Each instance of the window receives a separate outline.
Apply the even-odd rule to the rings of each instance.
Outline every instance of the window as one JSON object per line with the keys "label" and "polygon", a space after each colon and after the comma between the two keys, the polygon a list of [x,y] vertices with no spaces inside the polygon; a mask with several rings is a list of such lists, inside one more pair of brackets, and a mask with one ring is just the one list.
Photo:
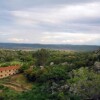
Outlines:
{"label": "window", "polygon": [[0,75],[0,77],[3,77],[3,75]]}

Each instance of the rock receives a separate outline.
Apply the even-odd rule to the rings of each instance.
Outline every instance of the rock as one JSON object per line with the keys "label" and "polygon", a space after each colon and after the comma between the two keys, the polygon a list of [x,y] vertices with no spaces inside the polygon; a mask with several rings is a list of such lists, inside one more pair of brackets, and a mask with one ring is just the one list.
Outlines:
{"label": "rock", "polygon": [[100,62],[96,62],[95,61],[94,66],[95,71],[100,72]]}
{"label": "rock", "polygon": [[44,69],[44,66],[40,66],[41,70]]}
{"label": "rock", "polygon": [[30,67],[32,70],[34,66],[30,66]]}
{"label": "rock", "polygon": [[2,90],[0,90],[0,93],[4,91]]}
{"label": "rock", "polygon": [[54,65],[54,62],[52,62],[51,61],[50,66]]}
{"label": "rock", "polygon": [[63,85],[65,86],[61,86],[61,89],[69,89],[69,86],[67,85]]}
{"label": "rock", "polygon": [[61,65],[68,65],[68,62],[63,62],[65,63],[61,63]]}
{"label": "rock", "polygon": [[54,82],[52,84],[52,86],[58,87],[57,86],[59,85]]}

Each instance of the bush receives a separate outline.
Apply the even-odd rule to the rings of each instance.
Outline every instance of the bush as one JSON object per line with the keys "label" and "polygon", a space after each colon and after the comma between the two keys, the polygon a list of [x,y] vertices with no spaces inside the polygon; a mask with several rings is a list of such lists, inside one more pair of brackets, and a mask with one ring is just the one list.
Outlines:
{"label": "bush", "polygon": [[93,70],[88,70],[88,68],[81,68],[77,70],[73,70],[72,73],[71,79],[69,81],[70,87],[70,91],[74,93],[75,95],[79,95],[80,96],[84,99],[97,97],[98,98],[99,98],[100,90],[100,74],[98,74],[92,71]]}

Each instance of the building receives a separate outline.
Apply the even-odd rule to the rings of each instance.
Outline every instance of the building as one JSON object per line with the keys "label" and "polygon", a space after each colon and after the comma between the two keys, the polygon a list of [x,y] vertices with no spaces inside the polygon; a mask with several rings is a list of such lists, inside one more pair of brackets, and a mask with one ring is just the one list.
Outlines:
{"label": "building", "polygon": [[17,74],[20,67],[18,66],[11,66],[7,67],[0,67],[0,78],[4,78],[12,75]]}

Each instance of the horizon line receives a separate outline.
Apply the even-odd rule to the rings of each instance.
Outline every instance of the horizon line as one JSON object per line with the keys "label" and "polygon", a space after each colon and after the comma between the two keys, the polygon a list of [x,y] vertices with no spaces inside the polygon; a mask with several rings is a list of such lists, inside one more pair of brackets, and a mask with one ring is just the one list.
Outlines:
{"label": "horizon line", "polygon": [[53,44],[47,43],[49,44],[41,43],[19,43],[15,42],[17,43],[13,42],[0,42],[0,44],[31,44],[44,45],[77,45],[82,46],[80,45],[87,46],[100,46],[100,45],[98,45],[96,44],[97,45],[93,44],[95,45],[87,44]]}

